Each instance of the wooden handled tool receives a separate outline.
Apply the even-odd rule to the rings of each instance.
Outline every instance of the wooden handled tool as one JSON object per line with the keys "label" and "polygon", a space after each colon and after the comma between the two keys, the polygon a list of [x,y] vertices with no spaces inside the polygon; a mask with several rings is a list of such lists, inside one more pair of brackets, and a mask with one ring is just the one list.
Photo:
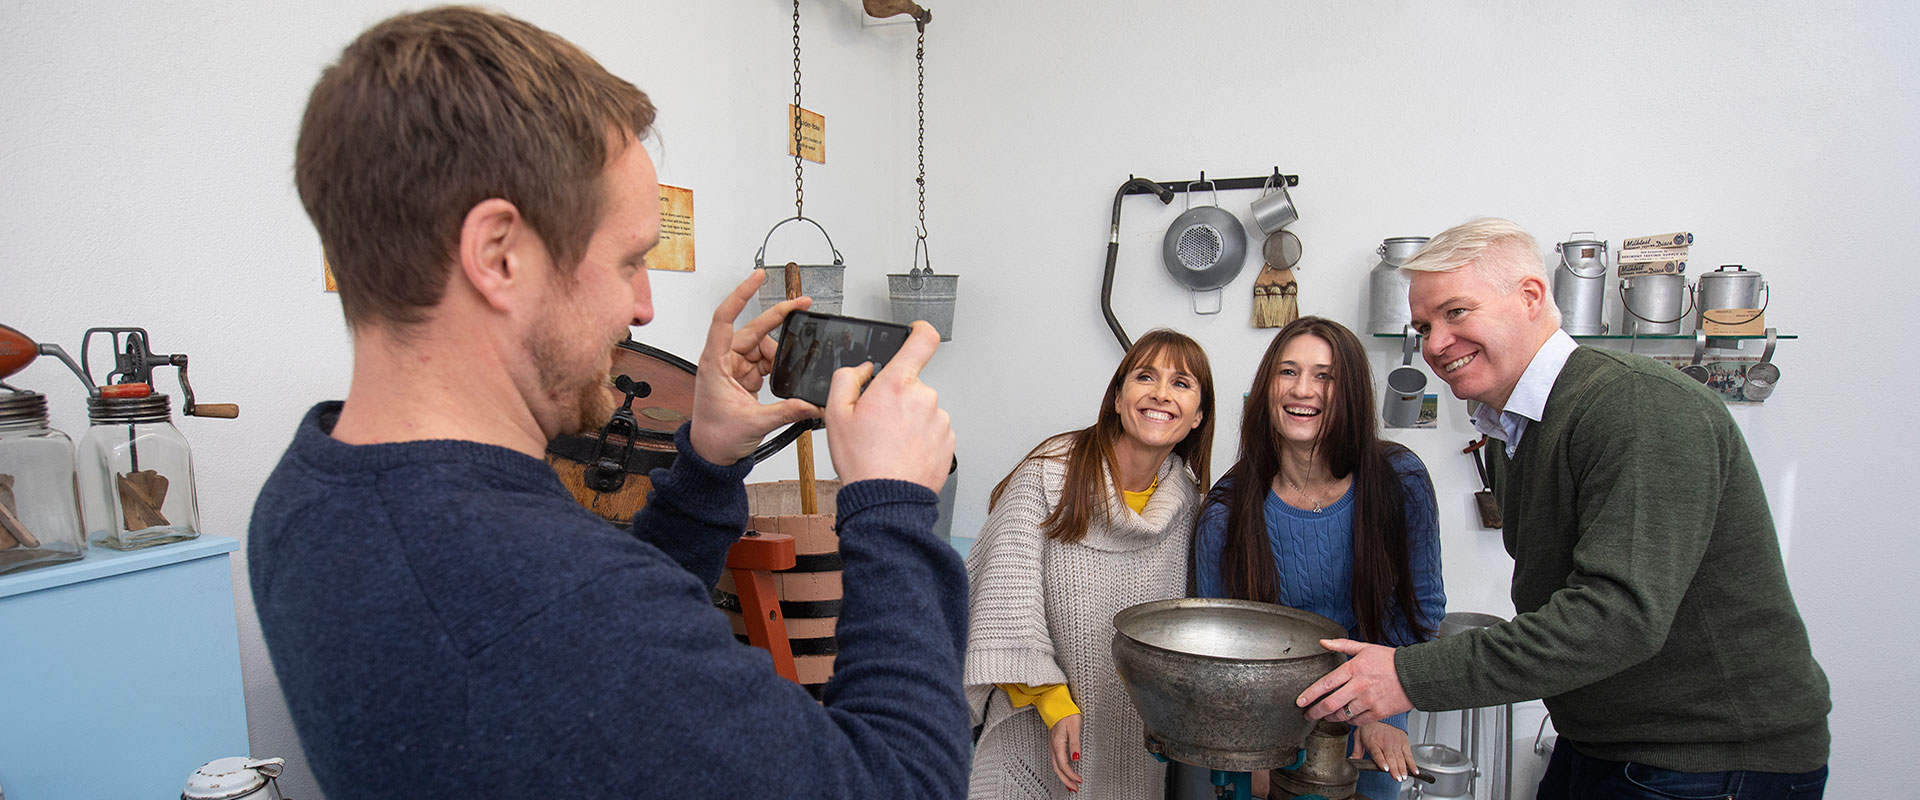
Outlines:
{"label": "wooden handled tool", "polygon": [[[818,513],[815,483],[815,461],[811,438],[811,431],[802,431],[797,440],[798,463],[802,513],[810,515]],[[802,293],[800,271],[798,263],[789,261],[784,268],[785,294],[787,299],[798,298]]]}

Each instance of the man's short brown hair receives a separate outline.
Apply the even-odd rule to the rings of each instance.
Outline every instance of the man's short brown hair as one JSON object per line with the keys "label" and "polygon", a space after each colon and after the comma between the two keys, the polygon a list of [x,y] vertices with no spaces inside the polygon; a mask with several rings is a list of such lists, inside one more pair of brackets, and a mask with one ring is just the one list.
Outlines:
{"label": "man's short brown hair", "polygon": [[513,203],[542,239],[559,269],[569,270],[580,261],[601,214],[603,170],[630,138],[648,134],[655,109],[645,93],[610,73],[578,47],[540,28],[503,14],[466,7],[445,7],[393,17],[369,29],[347,47],[314,88],[301,125],[295,164],[297,189],[328,256],[349,325],[379,320],[404,328],[422,320],[443,294],[466,214],[475,204],[494,197]]}

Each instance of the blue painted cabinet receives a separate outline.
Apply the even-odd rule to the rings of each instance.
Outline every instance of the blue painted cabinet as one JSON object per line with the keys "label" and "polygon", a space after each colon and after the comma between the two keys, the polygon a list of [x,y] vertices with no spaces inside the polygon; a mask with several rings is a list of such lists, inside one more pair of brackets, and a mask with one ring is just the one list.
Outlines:
{"label": "blue painted cabinet", "polygon": [[216,758],[249,754],[229,555],[239,544],[231,538],[204,537],[129,553],[92,548],[84,560],[0,577],[0,787],[8,800],[76,800],[178,797],[187,778],[199,765]]}

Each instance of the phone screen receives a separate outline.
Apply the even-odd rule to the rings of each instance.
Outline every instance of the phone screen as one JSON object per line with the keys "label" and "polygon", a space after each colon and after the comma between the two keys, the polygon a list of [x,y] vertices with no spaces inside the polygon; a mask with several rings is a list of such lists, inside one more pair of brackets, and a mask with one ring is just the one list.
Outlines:
{"label": "phone screen", "polygon": [[871,361],[878,372],[899,349],[910,332],[910,328],[900,324],[797,310],[784,319],[770,383],[771,392],[778,397],[796,397],[818,406],[826,405],[833,371],[841,367],[852,367]]}

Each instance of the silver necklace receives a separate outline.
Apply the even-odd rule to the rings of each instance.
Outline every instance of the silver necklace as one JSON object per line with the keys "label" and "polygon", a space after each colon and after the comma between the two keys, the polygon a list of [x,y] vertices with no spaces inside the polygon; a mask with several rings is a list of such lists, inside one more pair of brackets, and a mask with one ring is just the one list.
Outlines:
{"label": "silver necklace", "polygon": [[1315,513],[1324,513],[1324,508],[1323,504],[1319,498],[1306,492],[1300,485],[1296,483],[1282,471],[1281,476],[1284,481],[1300,495],[1313,503],[1313,507],[1312,511]]}

